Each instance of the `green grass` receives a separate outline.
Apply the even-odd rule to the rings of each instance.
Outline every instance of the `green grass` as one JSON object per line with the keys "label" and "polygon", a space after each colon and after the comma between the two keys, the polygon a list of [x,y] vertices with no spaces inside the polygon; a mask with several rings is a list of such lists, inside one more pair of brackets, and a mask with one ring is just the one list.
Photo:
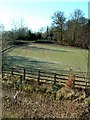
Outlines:
{"label": "green grass", "polygon": [[47,71],[55,72],[59,72],[61,70],[69,70],[69,66],[70,67],[75,71],[86,71],[87,69],[87,51],[85,50],[76,48],[68,47],[59,46],[47,45],[45,45],[35,44],[31,46],[27,46],[17,47],[8,54],[6,60],[9,62],[7,62],[9,66],[15,66],[17,65],[26,67],[31,68],[35,68]]}

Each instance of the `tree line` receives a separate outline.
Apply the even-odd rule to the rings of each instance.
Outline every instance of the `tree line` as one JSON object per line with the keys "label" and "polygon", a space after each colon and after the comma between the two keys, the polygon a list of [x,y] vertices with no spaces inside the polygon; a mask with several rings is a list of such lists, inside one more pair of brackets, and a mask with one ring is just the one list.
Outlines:
{"label": "tree line", "polygon": [[43,40],[43,42],[46,41],[51,41],[53,43],[63,45],[73,46],[80,47],[85,49],[89,49],[88,48],[90,44],[89,40],[90,34],[90,21],[89,19],[84,17],[84,13],[79,9],[77,9],[71,14],[70,15],[69,19],[66,18],[64,12],[62,11],[57,11],[51,16],[52,24],[50,27],[47,27],[46,31],[42,32],[43,31],[33,32],[31,30],[27,28],[29,27],[24,26],[22,21],[21,20],[22,25],[17,28],[15,24],[12,30],[8,31],[4,31],[4,29],[3,25],[0,25],[0,30],[2,34],[2,42],[4,46],[9,44],[14,44],[18,43],[18,44],[22,41],[34,41]]}
{"label": "tree line", "polygon": [[87,49],[88,49],[89,41],[90,34],[89,36],[90,30],[90,19],[89,21],[86,17],[85,19],[83,12],[79,9],[77,9],[71,14],[70,15],[70,19],[67,20],[64,14],[64,12],[58,11],[53,14],[52,19],[52,24],[53,22],[52,26],[51,31],[52,32],[54,37],[53,36],[54,40],[56,40],[57,43],[63,45],[75,46],[80,47]]}

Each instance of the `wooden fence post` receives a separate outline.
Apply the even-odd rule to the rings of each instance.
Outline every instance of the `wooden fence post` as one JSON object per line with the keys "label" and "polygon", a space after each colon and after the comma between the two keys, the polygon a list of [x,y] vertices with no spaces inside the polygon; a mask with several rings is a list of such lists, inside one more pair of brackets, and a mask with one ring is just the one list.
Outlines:
{"label": "wooden fence post", "polygon": [[56,82],[56,72],[54,75],[54,85]]}
{"label": "wooden fence post", "polygon": [[40,71],[38,71],[38,80],[37,78],[38,82],[38,86],[40,82]]}
{"label": "wooden fence post", "polygon": [[22,75],[20,75],[20,86],[22,83]]}
{"label": "wooden fence post", "polygon": [[11,71],[11,75],[13,75],[14,69],[12,66]]}
{"label": "wooden fence post", "polygon": [[25,81],[26,73],[26,69],[24,69],[24,79]]}
{"label": "wooden fence post", "polygon": [[3,66],[2,64],[2,79],[4,77],[4,73]]}

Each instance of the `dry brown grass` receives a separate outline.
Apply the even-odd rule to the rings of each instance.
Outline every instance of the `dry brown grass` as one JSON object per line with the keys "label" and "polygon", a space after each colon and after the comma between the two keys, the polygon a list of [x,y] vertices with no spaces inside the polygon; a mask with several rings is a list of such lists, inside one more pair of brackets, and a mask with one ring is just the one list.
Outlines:
{"label": "dry brown grass", "polygon": [[25,117],[29,118],[34,117],[39,118],[37,117],[42,118],[40,117],[45,118],[54,118],[52,117],[61,118],[78,118],[82,116],[84,114],[85,114],[87,118],[88,113],[89,114],[87,106],[84,105],[83,102],[74,102],[73,104],[73,102],[69,100],[65,100],[61,101],[52,99],[52,97],[51,95],[47,95],[40,93],[27,91],[26,93],[26,91],[22,91],[18,94],[17,99],[14,100],[13,97],[15,94],[15,93],[12,88],[10,91],[10,89],[4,88],[3,91],[3,117],[6,118],[25,118]]}
{"label": "dry brown grass", "polygon": [[59,100],[55,99],[55,98],[52,93],[51,90],[47,89],[47,85],[44,85],[44,84],[40,86],[39,87],[34,85],[35,86],[26,85],[21,89],[20,89],[18,94],[15,100],[14,97],[15,93],[16,95],[16,91],[13,87],[13,82],[10,83],[5,81],[2,85],[3,96],[2,101],[2,105],[3,111],[2,111],[4,119],[5,118],[29,118],[33,117],[38,118],[72,118],[81,118],[81,117],[85,118],[85,117],[87,118],[90,114],[87,104],[84,103],[84,100],[78,101],[72,102],[74,101],[68,100]]}

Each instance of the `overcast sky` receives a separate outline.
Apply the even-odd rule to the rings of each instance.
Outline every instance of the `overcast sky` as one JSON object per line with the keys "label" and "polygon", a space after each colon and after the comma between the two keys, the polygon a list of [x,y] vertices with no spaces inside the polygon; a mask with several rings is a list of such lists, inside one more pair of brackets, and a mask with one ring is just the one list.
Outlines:
{"label": "overcast sky", "polygon": [[33,31],[37,31],[42,27],[50,26],[52,22],[51,17],[55,11],[62,11],[64,12],[66,17],[68,18],[70,17],[70,13],[72,13],[75,9],[79,9],[82,10],[85,15],[86,18],[88,18],[88,1],[86,0],[79,0],[71,2],[70,1],[70,0],[68,1],[70,2],[66,2],[66,0],[63,0],[63,2],[59,0],[48,0],[48,3],[46,0],[42,2],[39,0],[33,0],[33,2],[29,0],[10,0],[4,1],[6,0],[0,0],[0,23],[4,24],[6,30],[7,28],[8,30],[12,28],[13,27],[13,23],[19,23],[20,19],[23,18],[23,24]]}

